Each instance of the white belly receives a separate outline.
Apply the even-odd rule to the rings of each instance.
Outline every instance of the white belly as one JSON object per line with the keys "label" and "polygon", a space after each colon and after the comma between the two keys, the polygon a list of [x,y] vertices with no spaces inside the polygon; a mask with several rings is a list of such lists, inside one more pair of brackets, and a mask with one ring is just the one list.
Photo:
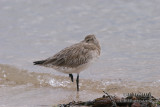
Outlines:
{"label": "white belly", "polygon": [[76,73],[78,74],[85,69],[88,68],[89,64],[90,66],[90,63],[86,63],[86,64],[81,65],[75,68],[63,67],[56,67],[58,66],[53,67],[54,69],[60,72],[67,73],[67,74]]}

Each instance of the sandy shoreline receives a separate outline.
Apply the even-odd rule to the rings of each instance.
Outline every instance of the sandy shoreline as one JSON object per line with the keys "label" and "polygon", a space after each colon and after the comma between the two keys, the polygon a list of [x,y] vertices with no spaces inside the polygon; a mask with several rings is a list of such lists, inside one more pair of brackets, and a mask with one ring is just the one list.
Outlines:
{"label": "sandy shoreline", "polygon": [[25,70],[21,70],[15,67],[8,65],[0,64],[0,73],[4,75],[0,75],[0,105],[3,106],[7,107],[18,106],[27,106],[25,107],[32,106],[51,106],[59,104],[67,104],[68,102],[75,101],[85,101],[92,100],[96,98],[100,97],[104,94],[103,91],[105,91],[111,94],[111,95],[115,95],[121,97],[122,97],[124,93],[139,92],[147,93],[150,92],[156,97],[160,96],[159,88],[158,87],[160,86],[152,84],[152,86],[147,86],[147,84],[141,83],[142,84],[134,83],[128,83],[122,82],[114,83],[113,84],[111,80],[109,85],[109,80],[107,83],[103,81],[101,82],[95,81],[91,81],[84,79],[81,80],[80,89],[81,89],[79,93],[77,93],[75,85],[75,83],[71,83],[68,81],[70,81],[69,77],[67,77],[51,75],[47,73],[35,73],[29,72]]}

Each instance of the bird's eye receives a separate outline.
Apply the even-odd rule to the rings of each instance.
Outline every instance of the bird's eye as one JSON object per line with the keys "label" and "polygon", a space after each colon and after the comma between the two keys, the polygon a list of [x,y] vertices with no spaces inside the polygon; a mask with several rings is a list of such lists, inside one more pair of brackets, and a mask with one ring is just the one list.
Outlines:
{"label": "bird's eye", "polygon": [[87,42],[91,41],[89,40],[88,38]]}

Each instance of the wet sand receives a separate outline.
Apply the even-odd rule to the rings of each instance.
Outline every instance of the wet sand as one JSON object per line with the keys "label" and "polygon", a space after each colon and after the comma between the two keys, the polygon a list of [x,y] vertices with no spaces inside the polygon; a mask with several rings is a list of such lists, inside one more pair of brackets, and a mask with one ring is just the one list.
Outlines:
{"label": "wet sand", "polygon": [[64,104],[73,101],[85,101],[92,100],[96,98],[100,97],[103,95],[103,91],[105,91],[113,95],[115,95],[121,97],[126,93],[135,92],[151,92],[153,96],[157,97],[160,96],[160,94],[159,90],[160,86],[155,83],[130,83],[126,81],[118,80],[117,79],[114,83],[113,80],[109,80],[93,81],[85,79],[82,79],[80,83],[80,91],[81,92],[77,93],[75,85],[76,84],[71,82],[69,77],[61,76],[57,76],[52,74],[44,73],[39,73],[29,72],[25,70],[21,70],[15,67],[8,65],[4,65],[0,64],[0,74],[4,74],[0,76],[1,79],[0,84],[0,104],[8,107],[11,106],[41,106],[46,106],[48,107],[59,104]]}

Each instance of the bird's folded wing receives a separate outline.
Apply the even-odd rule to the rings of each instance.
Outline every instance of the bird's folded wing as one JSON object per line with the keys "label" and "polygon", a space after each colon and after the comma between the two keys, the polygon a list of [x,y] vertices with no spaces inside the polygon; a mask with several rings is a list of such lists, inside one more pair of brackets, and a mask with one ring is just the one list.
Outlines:
{"label": "bird's folded wing", "polygon": [[58,53],[54,55],[54,56],[47,59],[46,59],[45,63],[42,64],[44,65],[48,65],[46,64],[58,66],[71,67],[73,68],[86,63],[90,61],[91,58],[92,60],[92,56],[91,53],[95,48],[95,47],[91,45],[84,44],[82,45],[74,45],[70,47],[68,47],[64,49]]}

